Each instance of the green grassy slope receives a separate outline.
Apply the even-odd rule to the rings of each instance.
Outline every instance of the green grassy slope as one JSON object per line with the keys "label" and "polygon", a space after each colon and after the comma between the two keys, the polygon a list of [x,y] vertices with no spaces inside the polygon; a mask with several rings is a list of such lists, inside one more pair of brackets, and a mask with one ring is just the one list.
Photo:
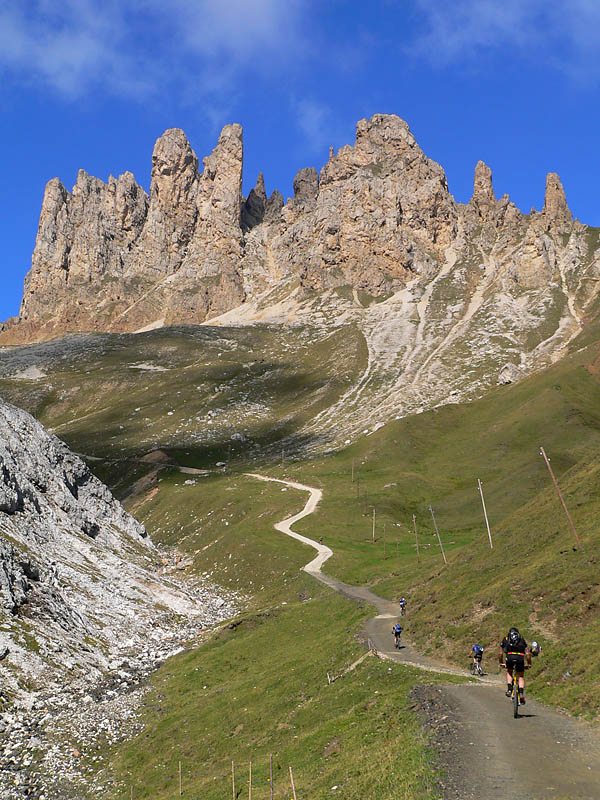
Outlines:
{"label": "green grassy slope", "polygon": [[[274,458],[280,438],[297,432],[303,420],[338,397],[351,370],[359,369],[343,339],[312,339],[294,331],[285,368],[276,359],[281,333],[233,331],[214,338],[179,329],[148,337],[107,337],[91,362],[88,354],[56,362],[47,379],[33,384],[14,378],[0,380],[0,394],[36,412],[77,450],[101,460],[89,463],[147,526],[154,540],[190,554],[193,572],[248,595],[248,621],[168,663],[155,676],[144,712],[146,727],[140,738],[111,754],[111,768],[125,798],[132,783],[137,797],[167,797],[174,793],[177,760],[183,760],[187,796],[222,797],[228,789],[230,761],[254,761],[263,791],[267,753],[275,752],[280,786],[290,763],[305,794],[321,798],[342,782],[346,797],[426,797],[433,780],[424,743],[406,706],[406,689],[420,678],[413,672],[387,666],[370,660],[330,687],[323,679],[362,652],[354,637],[367,612],[321,589],[298,571],[312,551],[272,530],[272,522],[300,509],[300,494],[243,476],[250,469],[324,488],[324,499],[317,512],[295,526],[313,539],[321,535],[336,553],[325,569],[345,581],[372,584],[383,597],[409,596],[408,634],[422,649],[440,659],[466,665],[466,653],[477,638],[486,648],[488,660],[507,626],[517,624],[527,638],[541,641],[544,653],[528,677],[532,692],[545,700],[592,717],[600,704],[600,685],[595,648],[600,636],[598,558],[600,404],[598,331],[589,328],[573,347],[570,355],[546,371],[467,405],[448,406],[389,424],[343,451],[300,462]],[[538,449],[546,447],[585,547],[577,552]],[[209,475],[184,475],[169,464],[158,469],[138,459],[152,447],[162,447],[177,464],[212,469]],[[377,738],[386,768],[369,773],[363,765],[365,748]],[[489,551],[476,479],[483,481],[495,547]],[[443,566],[428,507],[433,506],[450,564]],[[170,370],[148,374],[131,369],[131,364],[153,359]],[[411,522],[415,514],[421,547],[418,560]],[[376,542],[371,542],[373,508],[376,512]],[[227,471],[213,469],[217,460],[228,460]],[[264,358],[271,367],[248,371]],[[232,431],[244,432],[244,441],[230,439]],[[269,410],[250,417],[261,403]]]}
{"label": "green grassy slope", "polygon": [[[293,470],[295,476],[325,488],[324,500],[316,515],[299,522],[298,530],[318,532],[337,553],[326,569],[346,581],[374,584],[382,596],[410,595],[409,635],[427,652],[460,664],[477,638],[496,656],[496,645],[507,627],[514,624],[544,645],[544,655],[531,675],[533,691],[540,697],[579,712],[594,714],[600,702],[600,676],[593,643],[600,639],[598,562],[600,558],[600,537],[596,521],[600,512],[598,453],[600,449],[600,388],[596,371],[597,345],[573,355],[543,373],[510,387],[504,387],[469,405],[447,407],[389,425],[345,452]],[[585,549],[573,551],[574,541],[539,450],[541,444],[549,454]],[[482,479],[495,547],[490,552],[476,480]],[[450,564],[444,568],[428,508],[432,503]],[[415,513],[421,545],[418,562],[411,514]],[[376,508],[376,544],[371,544],[372,508]],[[360,474],[360,485],[351,482],[352,459]],[[384,521],[386,525],[386,556],[383,549]]]}
{"label": "green grassy slope", "polygon": [[[213,467],[217,461],[245,463],[272,457],[273,444],[286,437],[290,448],[299,444],[295,438],[302,424],[336,401],[363,370],[367,355],[363,336],[353,325],[329,333],[306,327],[288,328],[263,326],[252,328],[173,327],[136,335],[80,336],[0,353],[0,395],[34,414],[41,422],[60,436],[77,452],[104,459],[137,458],[158,445],[174,452],[193,467]],[[35,380],[20,377],[26,367],[34,365],[48,375]]]}
{"label": "green grassy slope", "polygon": [[[172,659],[154,675],[143,713],[147,725],[138,738],[114,752],[109,767],[121,791],[111,788],[110,797],[129,798],[132,785],[135,797],[159,799],[175,796],[178,785],[178,761],[182,761],[184,797],[219,800],[231,792],[231,761],[236,764],[238,796],[248,794],[248,763],[253,762],[253,797],[265,800],[269,795],[269,753],[273,753],[275,797],[292,797],[288,769],[291,764],[299,797],[330,798],[334,786],[348,799],[435,797],[433,765],[417,720],[406,708],[408,689],[417,682],[433,680],[431,675],[369,657],[345,676],[344,669],[364,652],[354,638],[365,610],[312,584],[303,586],[306,593],[316,588],[316,595],[243,618],[234,629],[226,628],[204,646]],[[327,674],[338,679],[328,684]]]}

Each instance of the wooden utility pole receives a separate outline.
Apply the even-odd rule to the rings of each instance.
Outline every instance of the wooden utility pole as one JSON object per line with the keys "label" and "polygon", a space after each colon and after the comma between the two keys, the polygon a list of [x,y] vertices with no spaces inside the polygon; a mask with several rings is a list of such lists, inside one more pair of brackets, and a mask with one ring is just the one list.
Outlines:
{"label": "wooden utility pole", "polygon": [[384,522],[383,534],[384,550],[384,561],[386,558],[386,532],[387,522]]}
{"label": "wooden utility pole", "polygon": [[552,469],[548,458],[543,447],[540,447],[540,453],[543,457],[549,471],[556,490],[563,508],[566,515],[576,542],[578,549],[584,549],[575,528],[574,524],[568,510],[559,486]]}
{"label": "wooden utility pole", "polygon": [[270,800],[273,800],[274,793],[273,782],[273,757],[271,753],[270,755],[270,760],[269,758],[270,768]]}
{"label": "wooden utility pole", "polygon": [[416,516],[414,513],[412,516],[413,522],[413,526],[415,535],[416,545],[416,550],[418,561],[420,564],[420,559],[419,546],[417,530],[416,521]]}
{"label": "wooden utility pole", "polygon": [[490,529],[487,513],[484,497],[482,489],[482,484],[479,478],[478,480],[478,486],[480,494],[487,531],[489,540],[490,548],[493,549],[493,544]]}
{"label": "wooden utility pole", "polygon": [[376,512],[375,508],[373,508],[372,529],[372,543],[375,543],[375,534],[376,516]]}
{"label": "wooden utility pole", "polygon": [[292,791],[294,800],[297,800],[295,786],[292,767],[290,766],[289,765],[289,770],[291,783]]}
{"label": "wooden utility pole", "polygon": [[447,566],[447,561],[443,547],[437,524],[435,518],[434,512],[431,506],[429,508],[433,521],[437,536],[444,562]]}

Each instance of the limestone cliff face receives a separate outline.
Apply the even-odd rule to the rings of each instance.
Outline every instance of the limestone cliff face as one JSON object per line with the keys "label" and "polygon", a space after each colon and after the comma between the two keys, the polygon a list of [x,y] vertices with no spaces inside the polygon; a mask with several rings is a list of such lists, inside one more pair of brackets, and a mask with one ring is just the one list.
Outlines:
{"label": "limestone cliff face", "polygon": [[[294,196],[282,210],[279,222],[272,225],[268,243],[272,257],[282,274],[297,275],[304,289],[319,290],[349,284],[375,295],[382,295],[401,288],[412,275],[434,268],[443,258],[444,250],[455,237],[457,221],[456,204],[449,193],[443,169],[424,155],[404,121],[392,115],[377,115],[358,123],[355,146],[344,146],[331,157],[318,176],[314,169],[301,170],[294,182]],[[246,270],[251,271],[256,267],[247,261]],[[266,254],[260,254],[261,261],[266,260]]]}
{"label": "limestone cliff face", "polygon": [[204,170],[199,173],[197,157],[182,131],[170,128],[158,140],[153,151],[150,196],[136,183],[131,172],[105,183],[81,171],[71,193],[55,178],[46,187],[31,270],[26,278],[19,323],[10,327],[17,341],[46,338],[65,332],[83,330],[134,330],[161,317],[165,322],[200,321],[209,313],[223,311],[244,300],[239,271],[242,236],[241,224],[242,131],[239,125],[226,126],[213,153],[204,160]]}
{"label": "limestone cliff face", "polygon": [[473,196],[467,205],[457,204],[449,192],[443,168],[423,154],[405,122],[396,116],[379,114],[357,123],[356,142],[332,154],[319,173],[313,167],[300,170],[294,181],[294,196],[285,203],[277,190],[268,198],[262,174],[246,200],[242,195],[243,141],[240,125],[226,125],[213,152],[203,160],[202,168],[183,131],[170,128],[155,142],[149,197],[128,172],[105,183],[81,171],[71,194],[54,178],[45,191],[31,271],[27,274],[20,318],[0,325],[0,344],[46,339],[72,331],[134,331],[153,324],[200,323],[283,286],[299,288],[300,297],[346,285],[380,298],[392,294],[414,280],[435,279],[450,256],[496,273],[505,288],[536,289],[560,278],[558,265],[567,242],[586,259],[585,227],[573,222],[559,177],[549,173],[543,210],[524,216],[506,195],[497,200],[493,187],[491,169],[481,161],[476,165]]}
{"label": "limestone cliff face", "polygon": [[[27,413],[0,399],[0,627],[0,648],[12,670],[3,672],[3,685],[20,693],[18,674],[28,675],[27,687],[60,684],[78,675],[88,681],[99,676],[110,660],[133,636],[139,649],[152,638],[152,627],[173,628],[173,615],[183,613],[197,625],[221,614],[216,610],[225,604],[207,589],[204,597],[160,577],[160,562],[144,527],[125,511],[108,489],[91,473],[84,462]],[[37,645],[32,648],[29,642],[33,636]]]}

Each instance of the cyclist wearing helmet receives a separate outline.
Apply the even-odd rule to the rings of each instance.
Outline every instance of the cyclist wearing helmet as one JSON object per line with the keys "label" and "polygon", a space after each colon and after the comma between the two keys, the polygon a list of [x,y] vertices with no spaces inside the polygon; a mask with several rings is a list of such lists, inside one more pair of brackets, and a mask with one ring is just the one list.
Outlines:
{"label": "cyclist wearing helmet", "polygon": [[482,646],[476,643],[472,647],[469,655],[472,657],[474,665],[481,665],[484,649]]}
{"label": "cyclist wearing helmet", "polygon": [[394,640],[395,646],[397,649],[399,647],[400,639],[403,628],[401,627],[399,623],[396,623],[393,627]]}
{"label": "cyclist wearing helmet", "polygon": [[520,704],[525,704],[524,689],[524,676],[525,662],[527,662],[527,667],[531,667],[531,654],[526,642],[519,632],[517,628],[512,627],[501,642],[498,656],[500,666],[505,666],[506,670],[507,689],[506,694],[510,698],[512,691],[512,681],[513,671],[515,671],[518,679],[518,684],[519,700]]}
{"label": "cyclist wearing helmet", "polygon": [[401,610],[401,615],[404,615],[406,606],[406,601],[404,597],[402,597],[399,602],[399,603]]}

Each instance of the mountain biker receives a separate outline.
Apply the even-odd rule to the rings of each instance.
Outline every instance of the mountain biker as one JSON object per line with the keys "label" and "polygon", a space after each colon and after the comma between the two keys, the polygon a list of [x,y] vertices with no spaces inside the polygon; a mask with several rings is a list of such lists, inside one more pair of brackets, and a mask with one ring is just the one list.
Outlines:
{"label": "mountain biker", "polygon": [[399,602],[399,603],[401,610],[401,614],[404,615],[405,611],[406,603],[406,599],[403,597],[402,597]]}
{"label": "mountain biker", "polygon": [[512,627],[501,642],[498,656],[500,666],[505,666],[506,670],[507,689],[506,696],[510,697],[512,693],[512,681],[513,671],[515,671],[518,679],[518,684],[519,700],[520,704],[525,704],[524,690],[524,669],[531,667],[531,654],[528,645],[516,627]]}
{"label": "mountain biker", "polygon": [[481,666],[482,656],[483,656],[484,648],[477,643],[473,645],[469,654],[473,659],[473,663],[476,667],[477,665]]}
{"label": "mountain biker", "polygon": [[393,627],[394,641],[395,647],[398,647],[400,641],[400,637],[403,629],[398,622]]}

